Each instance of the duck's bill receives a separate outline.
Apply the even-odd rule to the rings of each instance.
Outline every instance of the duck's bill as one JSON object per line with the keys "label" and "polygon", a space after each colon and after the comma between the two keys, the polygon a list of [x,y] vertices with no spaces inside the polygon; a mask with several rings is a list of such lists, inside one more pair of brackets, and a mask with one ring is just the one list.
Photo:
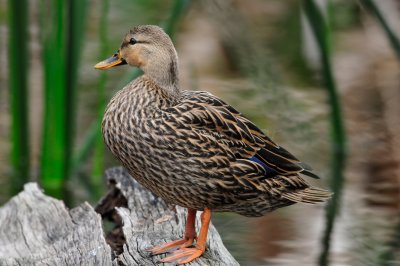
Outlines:
{"label": "duck's bill", "polygon": [[127,64],[127,63],[124,59],[120,57],[119,53],[117,53],[115,54],[109,58],[108,58],[105,60],[98,63],[94,66],[96,70],[97,69],[103,70],[108,69],[117,66]]}

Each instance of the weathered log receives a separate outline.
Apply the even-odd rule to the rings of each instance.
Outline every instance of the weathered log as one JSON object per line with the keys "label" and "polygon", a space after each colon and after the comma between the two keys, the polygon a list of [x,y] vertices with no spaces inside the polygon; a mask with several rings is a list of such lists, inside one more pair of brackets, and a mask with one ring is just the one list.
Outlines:
{"label": "weathered log", "polygon": [[63,202],[44,195],[36,183],[27,183],[23,191],[13,198],[0,209],[0,265],[86,265],[90,264],[97,265],[111,265],[111,250],[103,236],[101,218],[88,203],[84,203],[68,212]]}
{"label": "weathered log", "polygon": [[[23,192],[14,197],[0,209],[0,265],[160,265],[159,260],[166,255],[150,256],[146,249],[153,246],[182,237],[185,222],[186,212],[183,208],[177,207],[175,211],[168,207],[164,201],[144,189],[121,167],[108,170],[106,175],[109,183],[112,188],[99,204],[95,211],[87,202],[68,211],[63,202],[44,195],[35,182],[26,184]],[[225,248],[218,233],[214,227],[210,226],[207,252],[201,257],[188,265],[239,265]],[[107,234],[103,230],[102,221],[99,212],[104,218],[112,221],[116,226]]]}

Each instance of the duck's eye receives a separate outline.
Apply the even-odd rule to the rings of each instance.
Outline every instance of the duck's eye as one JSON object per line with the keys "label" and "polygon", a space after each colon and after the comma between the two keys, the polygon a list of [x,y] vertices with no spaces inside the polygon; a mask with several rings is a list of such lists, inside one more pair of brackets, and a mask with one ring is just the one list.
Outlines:
{"label": "duck's eye", "polygon": [[137,43],[137,40],[135,38],[131,38],[129,41],[129,44],[133,45]]}

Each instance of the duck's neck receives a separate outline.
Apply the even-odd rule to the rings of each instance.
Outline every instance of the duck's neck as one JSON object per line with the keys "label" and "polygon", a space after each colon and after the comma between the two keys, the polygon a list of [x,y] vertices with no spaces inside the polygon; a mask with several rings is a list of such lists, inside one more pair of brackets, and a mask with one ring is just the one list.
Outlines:
{"label": "duck's neck", "polygon": [[180,95],[179,77],[178,68],[178,59],[175,50],[169,55],[161,59],[161,61],[159,57],[156,65],[153,65],[144,69],[145,75],[153,81],[158,86],[164,90],[169,96],[174,98]]}

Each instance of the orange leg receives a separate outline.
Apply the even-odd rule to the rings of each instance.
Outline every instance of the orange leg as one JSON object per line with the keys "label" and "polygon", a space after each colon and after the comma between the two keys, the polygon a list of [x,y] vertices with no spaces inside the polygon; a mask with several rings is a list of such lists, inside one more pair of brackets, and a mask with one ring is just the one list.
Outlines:
{"label": "orange leg", "polygon": [[175,262],[181,264],[188,263],[201,256],[205,251],[206,247],[206,243],[209,225],[211,218],[211,209],[205,208],[201,216],[201,220],[202,224],[199,235],[197,241],[196,246],[192,248],[182,247],[172,253],[172,255],[165,258],[160,261],[163,262]]}
{"label": "orange leg", "polygon": [[184,238],[179,240],[168,242],[162,245],[158,246],[156,246],[148,250],[149,251],[154,255],[162,253],[170,252],[176,249],[188,247],[192,245],[196,236],[195,228],[196,210],[190,209],[188,209],[187,224],[186,222]]}

